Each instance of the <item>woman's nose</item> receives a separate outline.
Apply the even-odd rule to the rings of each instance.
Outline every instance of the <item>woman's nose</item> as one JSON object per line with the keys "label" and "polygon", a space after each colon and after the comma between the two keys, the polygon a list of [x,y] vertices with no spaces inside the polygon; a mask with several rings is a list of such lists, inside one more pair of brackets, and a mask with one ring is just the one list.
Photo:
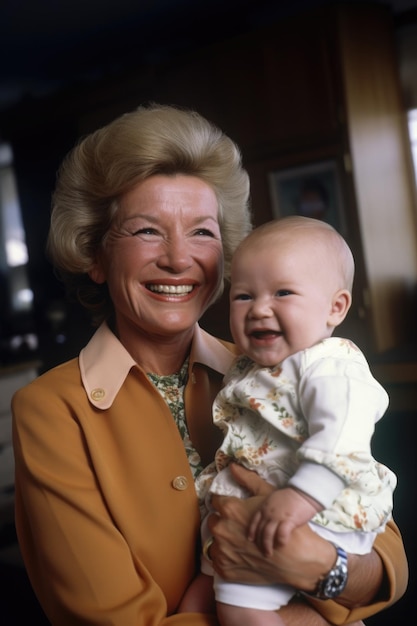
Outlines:
{"label": "woman's nose", "polygon": [[157,260],[157,265],[162,268],[169,271],[178,273],[184,271],[190,267],[192,263],[192,259],[189,253],[186,240],[180,239],[175,239],[164,244],[164,248]]}

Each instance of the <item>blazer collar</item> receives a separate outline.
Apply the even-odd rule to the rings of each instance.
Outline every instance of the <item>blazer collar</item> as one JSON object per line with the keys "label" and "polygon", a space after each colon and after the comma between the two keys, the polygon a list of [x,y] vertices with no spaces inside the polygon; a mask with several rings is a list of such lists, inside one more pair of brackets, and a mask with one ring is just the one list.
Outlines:
{"label": "blazer collar", "polygon": [[[121,388],[131,368],[138,365],[105,322],[98,329],[85,347],[80,351],[79,362],[82,382],[90,402],[97,408],[104,410],[110,407]],[[231,364],[234,354],[217,339],[202,329],[196,324],[190,356],[190,368],[197,363],[212,369],[224,375]]]}

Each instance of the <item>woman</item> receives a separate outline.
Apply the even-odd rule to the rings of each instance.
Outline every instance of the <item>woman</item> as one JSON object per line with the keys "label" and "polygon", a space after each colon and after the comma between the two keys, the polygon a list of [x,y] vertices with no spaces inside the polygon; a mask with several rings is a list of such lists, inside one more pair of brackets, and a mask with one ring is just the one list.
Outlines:
{"label": "woman", "polygon": [[[48,247],[52,259],[72,292],[91,310],[99,328],[78,357],[46,373],[15,395],[13,402],[16,475],[16,525],[22,554],[35,592],[53,626],[102,625],[133,626],[170,624],[214,626],[217,620],[210,614],[175,613],[183,595],[198,569],[199,510],[192,480],[212,458],[220,438],[211,422],[211,403],[233,358],[233,347],[210,336],[198,326],[198,320],[222,292],[224,271],[227,277],[233,249],[250,229],[248,176],[241,166],[240,153],[232,141],[196,113],[156,105],[127,114],[83,140],[64,161],[55,190]],[[233,471],[255,496],[245,501],[218,499],[219,516],[209,520],[215,541],[206,549],[222,577],[243,582],[287,582],[302,591],[314,593],[318,580],[330,571],[335,560],[335,548],[303,527],[286,547],[265,559],[245,537],[248,518],[270,489],[255,476],[238,467]],[[397,600],[406,589],[407,565],[399,532],[393,524],[381,538],[371,557],[349,558],[349,581],[337,603],[300,599],[284,613],[288,626],[301,623],[312,626],[360,620]]]}

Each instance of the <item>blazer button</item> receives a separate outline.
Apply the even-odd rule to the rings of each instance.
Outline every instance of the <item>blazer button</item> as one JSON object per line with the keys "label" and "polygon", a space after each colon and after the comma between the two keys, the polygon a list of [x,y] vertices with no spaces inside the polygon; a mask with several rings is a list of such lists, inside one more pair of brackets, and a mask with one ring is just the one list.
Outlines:
{"label": "blazer button", "polygon": [[97,401],[103,400],[106,394],[105,390],[102,388],[96,388],[92,390],[90,395],[92,399],[92,400]]}
{"label": "blazer button", "polygon": [[186,477],[182,476],[177,476],[172,482],[172,486],[177,490],[182,491],[188,488],[188,481]]}

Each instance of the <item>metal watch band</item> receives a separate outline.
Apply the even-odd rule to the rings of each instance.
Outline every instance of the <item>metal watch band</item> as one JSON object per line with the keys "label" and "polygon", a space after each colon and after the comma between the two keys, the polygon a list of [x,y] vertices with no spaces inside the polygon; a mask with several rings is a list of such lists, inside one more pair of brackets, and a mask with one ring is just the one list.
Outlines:
{"label": "metal watch band", "polygon": [[319,582],[317,588],[314,592],[310,592],[305,594],[318,599],[334,599],[342,593],[346,586],[348,578],[348,561],[346,551],[335,544],[334,544],[337,554],[336,560],[333,566],[326,576],[321,580]]}

